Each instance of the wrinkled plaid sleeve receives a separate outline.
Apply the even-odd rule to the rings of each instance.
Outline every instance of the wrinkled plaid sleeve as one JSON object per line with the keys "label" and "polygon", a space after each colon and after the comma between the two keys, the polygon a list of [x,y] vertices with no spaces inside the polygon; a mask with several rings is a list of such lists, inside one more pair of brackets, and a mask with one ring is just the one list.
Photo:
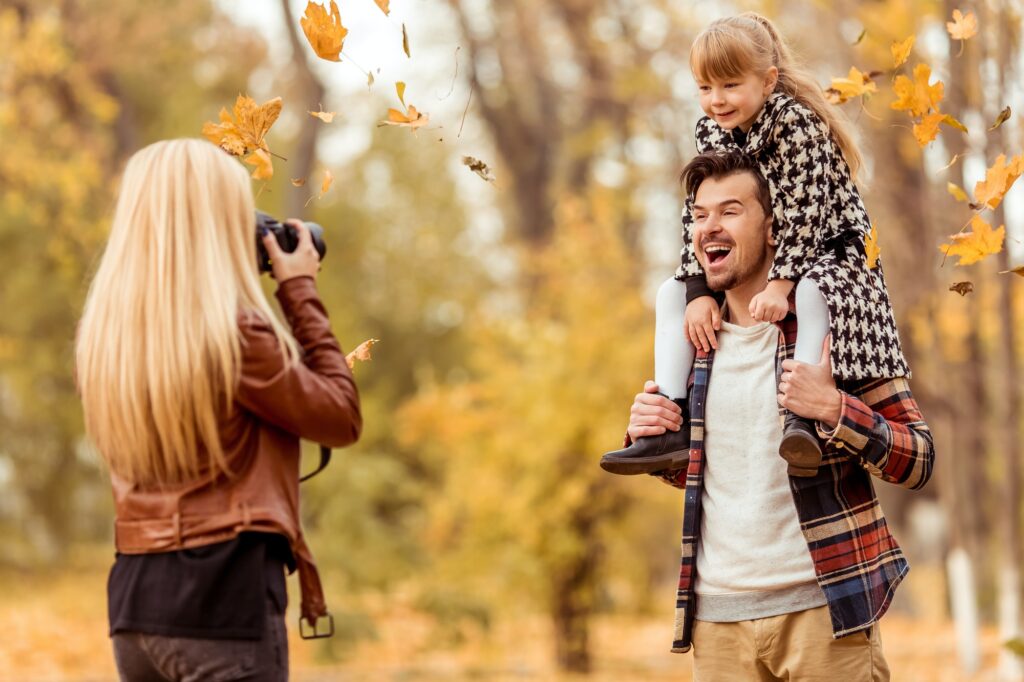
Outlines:
{"label": "wrinkled plaid sleeve", "polygon": [[826,447],[844,450],[859,461],[868,472],[886,481],[911,489],[919,489],[925,485],[931,476],[934,458],[934,451],[932,435],[910,390],[908,381],[904,378],[867,381],[855,390],[856,396],[843,390],[840,420],[832,432],[822,431],[819,424],[819,434],[826,438]]}

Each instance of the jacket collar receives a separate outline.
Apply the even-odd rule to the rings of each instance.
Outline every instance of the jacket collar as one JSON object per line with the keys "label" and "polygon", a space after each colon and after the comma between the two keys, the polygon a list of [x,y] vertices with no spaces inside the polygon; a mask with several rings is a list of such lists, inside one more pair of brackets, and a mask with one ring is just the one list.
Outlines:
{"label": "jacket collar", "polygon": [[776,125],[786,109],[795,104],[795,100],[784,93],[776,92],[769,96],[747,134],[745,143],[740,144],[736,136],[720,127],[710,117],[703,117],[697,127],[697,145],[700,152],[716,149],[738,149],[754,155],[771,139]]}

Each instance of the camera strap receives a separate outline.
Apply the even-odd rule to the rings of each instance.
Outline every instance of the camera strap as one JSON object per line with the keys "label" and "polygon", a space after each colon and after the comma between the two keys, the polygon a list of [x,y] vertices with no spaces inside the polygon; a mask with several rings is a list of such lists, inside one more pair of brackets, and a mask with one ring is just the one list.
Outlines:
{"label": "camera strap", "polygon": [[321,445],[320,448],[320,462],[316,469],[309,473],[300,477],[299,482],[303,482],[311,478],[319,473],[326,468],[330,461],[331,457],[331,450],[325,446]]}

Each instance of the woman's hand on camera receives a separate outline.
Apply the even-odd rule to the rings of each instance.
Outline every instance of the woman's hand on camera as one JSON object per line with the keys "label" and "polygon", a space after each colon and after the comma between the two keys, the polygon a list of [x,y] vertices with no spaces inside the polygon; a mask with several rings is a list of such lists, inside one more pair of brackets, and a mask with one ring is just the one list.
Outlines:
{"label": "woman's hand on camera", "polygon": [[284,222],[296,230],[298,238],[298,243],[294,252],[290,253],[283,251],[272,233],[268,232],[261,237],[271,260],[272,275],[279,283],[296,277],[307,276],[315,278],[320,268],[319,254],[313,244],[309,230],[302,221],[295,219],[289,219]]}

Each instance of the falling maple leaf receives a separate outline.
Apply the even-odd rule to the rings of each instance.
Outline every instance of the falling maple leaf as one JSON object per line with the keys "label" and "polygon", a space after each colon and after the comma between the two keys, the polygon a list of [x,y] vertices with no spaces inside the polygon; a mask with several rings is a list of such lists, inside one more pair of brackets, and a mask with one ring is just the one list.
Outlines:
{"label": "falling maple leaf", "polygon": [[877,225],[873,223],[871,227],[870,233],[865,236],[865,252],[868,268],[873,269],[877,266],[877,262],[880,255],[880,248],[877,242]]}
{"label": "falling maple leaf", "polygon": [[947,191],[959,202],[968,202],[968,196],[964,190],[954,183],[948,181],[947,186]]}
{"label": "falling maple leaf", "polygon": [[913,69],[913,80],[903,75],[897,76],[892,88],[899,99],[891,104],[891,109],[908,111],[913,116],[923,116],[933,109],[938,112],[938,103],[942,100],[944,87],[940,80],[933,85],[928,84],[931,74],[931,68],[926,64],[920,63]]}
{"label": "falling maple leaf", "polygon": [[382,121],[379,125],[390,125],[407,127],[414,131],[416,129],[425,125],[429,122],[429,114],[420,113],[413,105],[406,105],[404,98],[406,86],[404,82],[400,81],[396,83],[396,91],[400,101],[406,109],[405,113],[393,108],[388,108],[388,116],[386,120]]}
{"label": "falling maple leaf", "polygon": [[244,159],[245,164],[256,166],[251,176],[252,178],[262,180],[268,180],[272,178],[273,174],[273,169],[272,160],[268,152],[258,149]]}
{"label": "falling maple leaf", "polygon": [[463,156],[462,159],[463,164],[487,182],[494,183],[496,179],[487,164],[482,161],[470,156]]}
{"label": "falling maple leaf", "polygon": [[389,15],[389,6],[390,0],[374,0],[375,4],[383,11],[385,15]]}
{"label": "falling maple leaf", "polygon": [[967,132],[967,128],[956,119],[949,115],[939,112],[926,115],[918,122],[914,123],[913,128],[913,134],[922,149],[935,139],[938,133],[940,124],[944,123],[961,131]]}
{"label": "falling maple leaf", "polygon": [[334,180],[332,172],[328,169],[325,169],[323,179],[319,196],[322,198],[327,192],[331,186]]}
{"label": "falling maple leaf", "polygon": [[851,67],[847,77],[843,78],[832,78],[831,87],[826,90],[829,101],[834,104],[841,104],[853,98],[867,94],[877,92],[877,87],[869,75],[861,72],[855,67]]}
{"label": "falling maple leaf", "polygon": [[1007,163],[1005,155],[1001,154],[996,159],[992,166],[986,170],[985,179],[980,181],[975,185],[974,194],[975,202],[986,208],[995,209],[999,204],[1007,192],[1024,170],[1024,155],[1015,156]]}
{"label": "falling maple leaf", "polygon": [[964,41],[976,35],[978,31],[977,17],[974,13],[970,11],[965,15],[958,9],[954,9],[952,13],[953,22],[946,22],[947,31],[953,39]]}
{"label": "falling maple leaf", "polygon": [[939,247],[948,256],[960,256],[957,265],[969,265],[977,262],[990,255],[998,254],[1002,249],[1005,235],[1005,226],[1001,226],[997,229],[993,229],[991,225],[976,214],[971,221],[972,230],[969,232],[952,235],[950,244],[944,244]]}
{"label": "falling maple leaf", "polygon": [[298,187],[303,187],[306,183],[306,178],[292,178],[290,181],[293,186]]}
{"label": "falling maple leaf", "polygon": [[330,61],[340,61],[340,53],[343,48],[343,43],[348,31],[342,25],[339,11],[335,0],[330,0],[330,15],[325,7],[315,3],[310,0],[307,5],[304,16],[300,20],[301,27],[314,51],[320,58]]}
{"label": "falling maple leaf", "polygon": [[380,340],[371,338],[361,343],[352,351],[346,355],[346,361],[350,370],[353,369],[357,360],[363,362],[372,360],[371,349]]}
{"label": "falling maple leaf", "polygon": [[311,116],[319,119],[328,124],[332,122],[334,117],[336,116],[336,112],[325,112],[321,110],[316,112],[310,111],[308,112]]}
{"label": "falling maple leaf", "polygon": [[913,35],[901,42],[893,42],[891,49],[894,64],[894,68],[897,68],[907,61],[915,41],[915,35]]}
{"label": "falling maple leaf", "polygon": [[974,286],[972,282],[968,281],[964,281],[960,282],[956,282],[949,287],[949,291],[955,292],[961,295],[962,297],[969,293],[973,292]]}
{"label": "falling maple leaf", "polygon": [[270,152],[264,138],[280,114],[282,107],[282,98],[277,97],[257,106],[252,98],[239,94],[233,109],[233,115],[228,113],[227,108],[222,108],[219,116],[220,123],[205,122],[201,133],[209,140],[231,154],[240,157],[247,156],[258,149]]}
{"label": "falling maple leaf", "polygon": [[1010,107],[1006,106],[1000,113],[994,123],[988,129],[989,132],[993,131],[1001,126],[1004,122],[1010,118],[1012,112]]}

